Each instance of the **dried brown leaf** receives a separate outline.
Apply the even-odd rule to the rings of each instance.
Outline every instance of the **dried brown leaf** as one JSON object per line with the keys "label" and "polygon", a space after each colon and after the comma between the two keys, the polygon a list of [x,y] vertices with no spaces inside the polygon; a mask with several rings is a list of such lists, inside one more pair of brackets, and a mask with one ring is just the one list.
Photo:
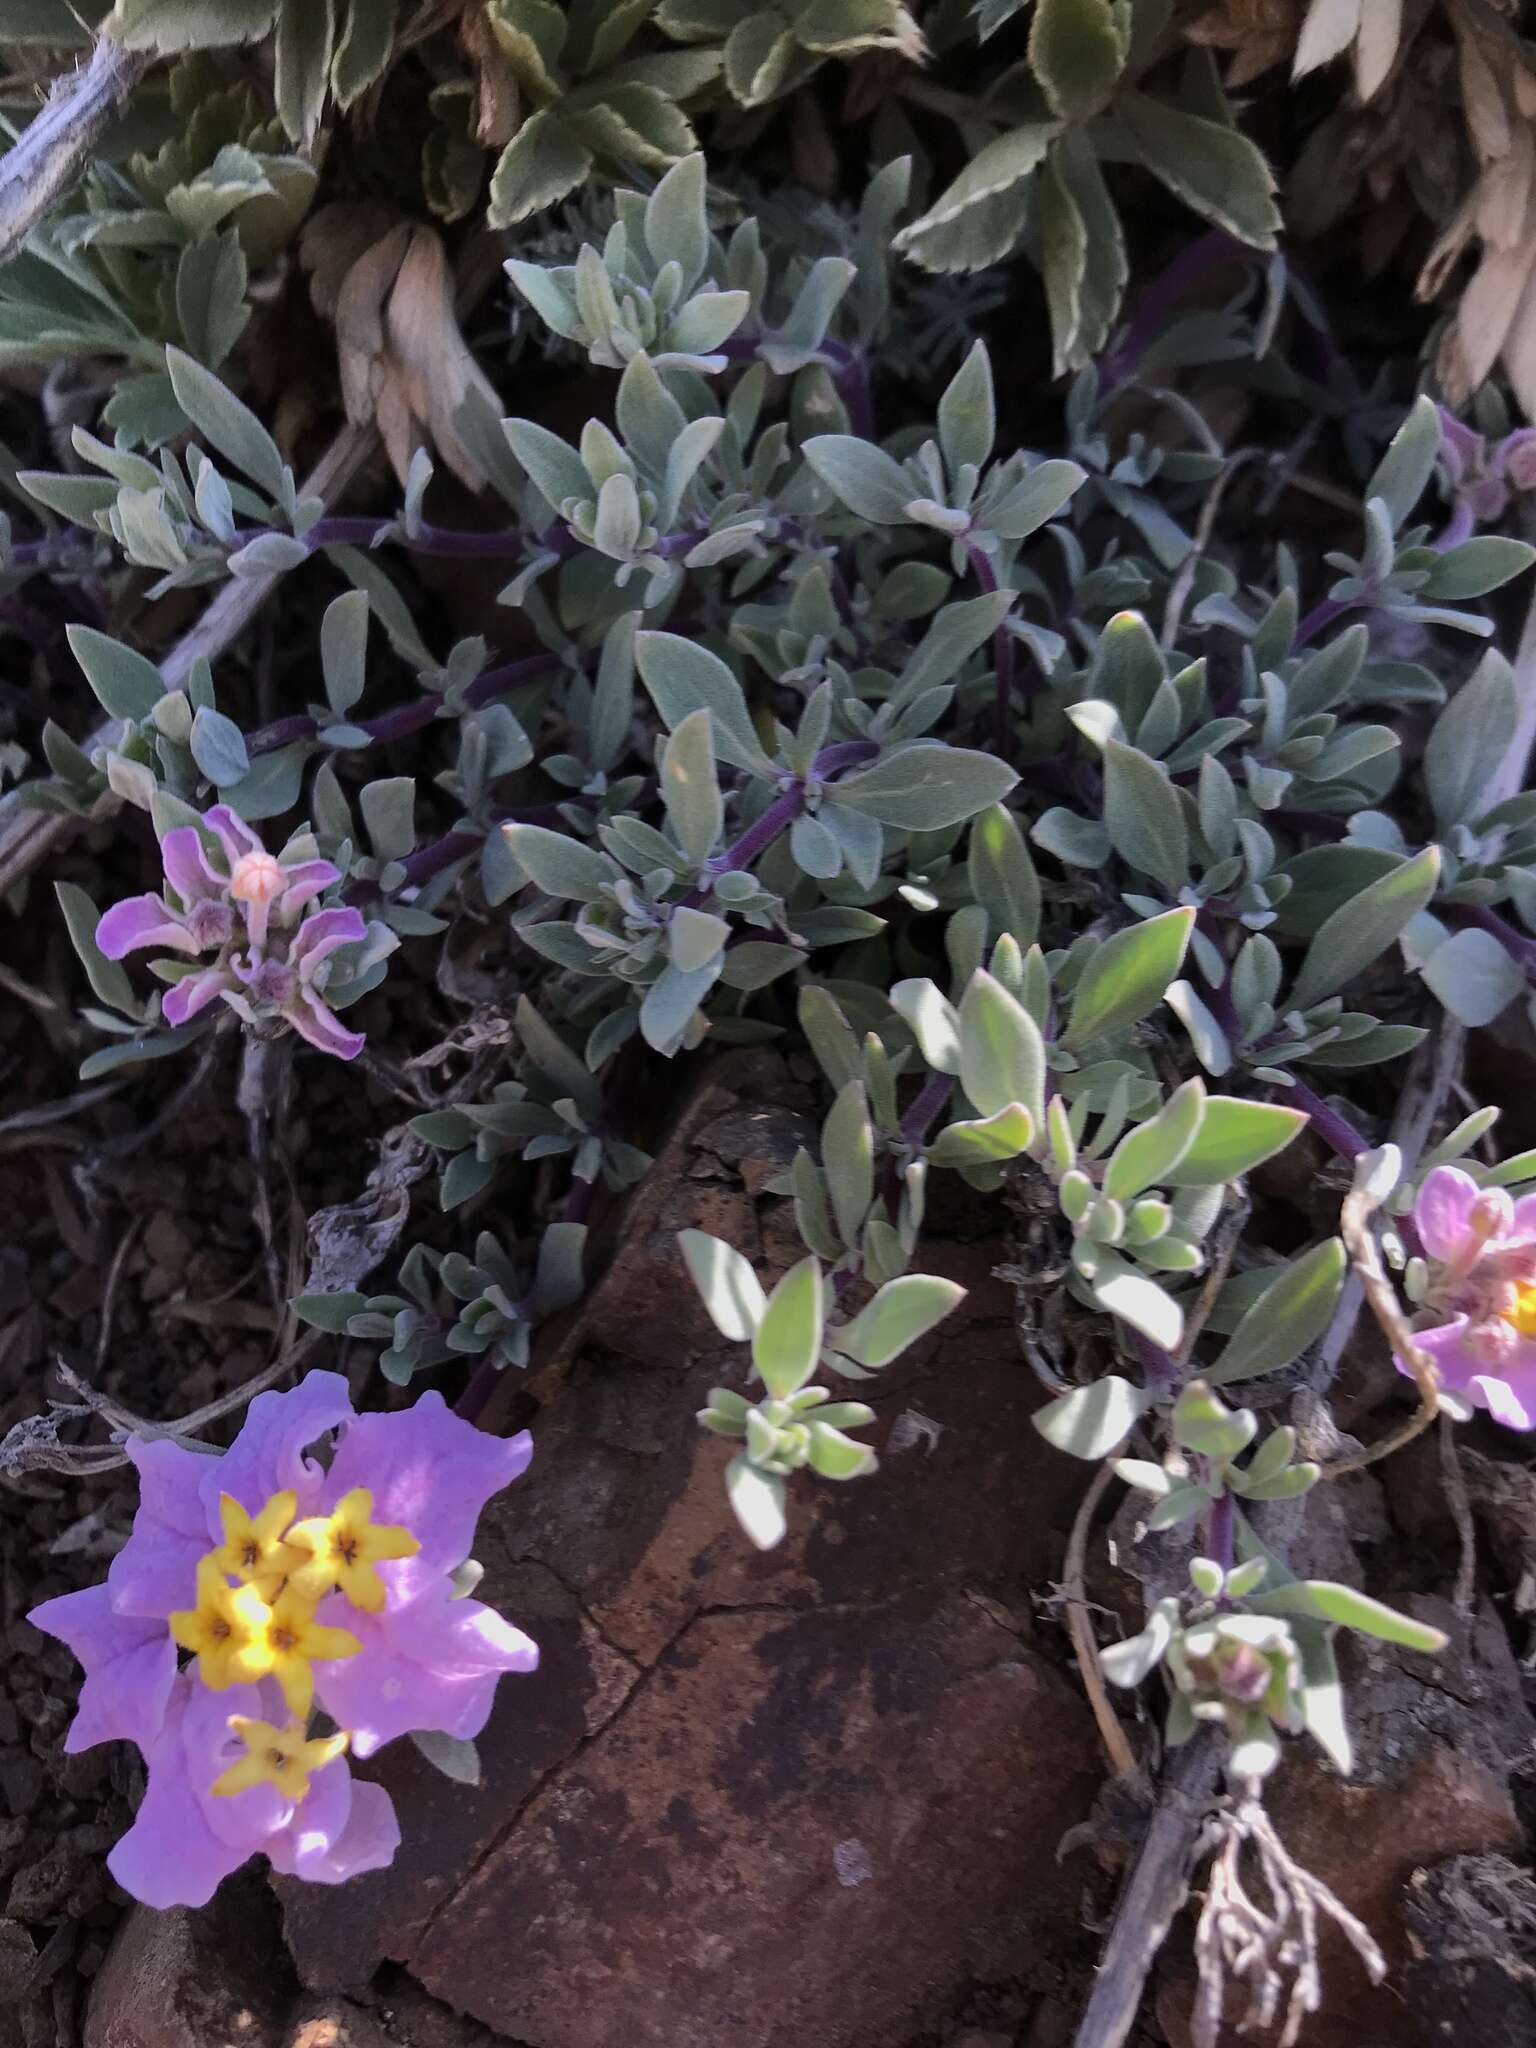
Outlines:
{"label": "dried brown leaf", "polygon": [[1295,47],[1301,20],[1302,0],[1220,0],[1184,30],[1192,42],[1232,53],[1225,81],[1230,89],[1238,89],[1278,63],[1288,60]]}
{"label": "dried brown leaf", "polygon": [[318,214],[304,237],[303,259],[311,274],[311,294],[318,310],[335,324],[343,402],[349,421],[375,425],[398,477],[403,481],[415,450],[425,444],[471,490],[481,490],[486,480],[454,426],[455,415],[472,390],[494,408],[497,397],[466,345],[455,314],[453,280],[441,238],[426,225],[382,216],[378,209],[337,206]]}
{"label": "dried brown leaf", "polygon": [[[1339,57],[1351,46],[1360,30],[1363,0],[1312,0],[1298,40],[1293,66],[1293,77],[1299,78]],[[1379,0],[1370,0],[1372,6]]]}
{"label": "dried brown leaf", "polygon": [[516,76],[501,46],[490,29],[487,9],[470,7],[460,18],[459,41],[474,70],[476,95],[473,131],[475,140],[487,148],[503,149],[516,133],[520,118],[520,96]]}
{"label": "dried brown leaf", "polygon": [[1357,95],[1362,102],[1370,101],[1385,83],[1398,56],[1403,27],[1403,0],[1371,0],[1362,11],[1355,49],[1355,79]]}

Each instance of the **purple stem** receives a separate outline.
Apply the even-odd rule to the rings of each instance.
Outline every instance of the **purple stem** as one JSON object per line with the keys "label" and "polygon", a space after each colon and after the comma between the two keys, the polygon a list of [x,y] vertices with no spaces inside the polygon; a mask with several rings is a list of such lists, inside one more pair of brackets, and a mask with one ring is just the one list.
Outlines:
{"label": "purple stem", "polygon": [[1206,1554],[1225,1571],[1231,1570],[1234,1556],[1234,1501],[1232,1493],[1224,1488],[1211,1503],[1206,1525]]}
{"label": "purple stem", "polygon": [[488,1358],[481,1361],[455,1406],[454,1413],[462,1419],[473,1424],[478,1422],[501,1375],[502,1368]]}
{"label": "purple stem", "polygon": [[1171,1392],[1179,1383],[1179,1368],[1177,1360],[1168,1352],[1138,1331],[1131,1330],[1132,1346],[1141,1365],[1148,1388],[1160,1393]]}
{"label": "purple stem", "polygon": [[[680,901],[680,907],[696,908],[707,898],[715,879],[725,874],[745,870],[789,827],[804,809],[806,782],[794,777],[762,814],[737,840],[707,864],[709,881],[688,892]],[[875,742],[858,740],[835,743],[819,752],[813,760],[811,774],[819,780],[873,757],[880,750]]]}
{"label": "purple stem", "polygon": [[1448,920],[1461,926],[1479,929],[1492,935],[1529,980],[1536,984],[1536,941],[1521,933],[1497,912],[1485,905],[1447,905],[1442,913]]}
{"label": "purple stem", "polygon": [[848,768],[856,767],[874,759],[879,751],[879,743],[869,740],[850,740],[831,744],[820,751],[813,760],[812,773],[816,778],[824,780]]}
{"label": "purple stem", "polygon": [[833,369],[833,380],[839,396],[848,414],[850,426],[854,434],[867,441],[878,441],[867,361],[862,351],[849,350],[843,363]]}
{"label": "purple stem", "polygon": [[1337,619],[1356,607],[1360,600],[1345,600],[1325,599],[1304,616],[1298,624],[1292,643],[1293,649],[1309,645],[1315,637]]}
{"label": "purple stem", "polygon": [[405,872],[400,888],[402,893],[407,888],[418,887],[443,870],[478,851],[484,842],[484,835],[472,832],[454,831],[409,855],[402,864]]}
{"label": "purple stem", "polygon": [[1162,331],[1173,308],[1208,271],[1224,260],[1258,261],[1258,254],[1222,230],[1212,230],[1191,243],[1145,291],[1118,349],[1100,364],[1101,390],[1114,391],[1133,375],[1142,353]]}
{"label": "purple stem", "polygon": [[[502,560],[519,559],[528,551],[531,537],[525,529],[515,528],[491,532],[477,532],[422,525],[413,536],[399,535],[400,542],[413,552],[442,557]],[[396,524],[394,517],[329,516],[320,518],[300,537],[311,550],[330,545],[372,546],[382,532]],[[259,529],[236,534],[236,545],[242,545],[267,530]]]}
{"label": "purple stem", "polygon": [[944,1110],[952,1091],[953,1083],[951,1076],[938,1072],[930,1072],[925,1083],[900,1120],[900,1135],[906,1143],[915,1148],[923,1144],[933,1120]]}
{"label": "purple stem", "polygon": [[[562,656],[545,654],[531,657],[485,672],[464,689],[464,707],[473,709],[515,689],[558,672],[563,665]],[[446,700],[439,693],[429,693],[356,724],[376,743],[385,743],[408,736],[430,724],[442,711]],[[253,734],[247,743],[251,757],[274,751],[285,745],[318,737],[323,729],[315,718],[302,714],[285,717]]]}
{"label": "purple stem", "polygon": [[1369,1149],[1366,1139],[1342,1114],[1334,1109],[1304,1081],[1295,1076],[1286,1096],[1295,1106],[1305,1110],[1316,1133],[1340,1158],[1352,1163]]}
{"label": "purple stem", "polygon": [[781,792],[754,823],[745,830],[735,842],[707,864],[710,882],[689,892],[681,901],[685,907],[696,907],[706,898],[715,879],[725,874],[746,869],[794,822],[803,809],[806,784],[796,777]]}
{"label": "purple stem", "polygon": [[[995,709],[995,743],[1000,756],[1006,760],[1009,752],[1010,722],[1013,705],[1014,674],[1012,637],[1005,622],[997,628],[992,641],[996,682]],[[985,551],[967,543],[967,558],[979,584],[988,594],[997,592],[1000,586],[994,566]]]}

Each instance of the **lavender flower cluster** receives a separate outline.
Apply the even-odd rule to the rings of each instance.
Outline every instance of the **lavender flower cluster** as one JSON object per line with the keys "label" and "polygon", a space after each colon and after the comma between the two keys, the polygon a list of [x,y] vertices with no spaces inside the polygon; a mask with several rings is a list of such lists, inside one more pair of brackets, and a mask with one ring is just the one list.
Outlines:
{"label": "lavender flower cluster", "polygon": [[100,1585],[43,1602],[29,1618],[74,1651],[86,1674],[66,1751],[118,1739],[136,1743],[148,1768],[148,1788],[133,1826],[107,1857],[114,1877],[135,1897],[155,1907],[205,1904],[224,1877],[260,1851],[277,1871],[326,1885],[390,1864],[401,1841],[393,1804],[383,1787],[354,1777],[348,1764],[415,1730],[470,1740],[485,1724],[500,1675],[536,1668],[536,1644],[456,1584],[485,1502],[527,1469],[531,1439],[490,1437],[454,1415],[436,1392],[395,1413],[355,1414],[342,1376],[313,1370],[294,1391],[259,1395],[231,1449],[215,1460],[167,1439],[130,1440],[141,1496],[130,1539]]}

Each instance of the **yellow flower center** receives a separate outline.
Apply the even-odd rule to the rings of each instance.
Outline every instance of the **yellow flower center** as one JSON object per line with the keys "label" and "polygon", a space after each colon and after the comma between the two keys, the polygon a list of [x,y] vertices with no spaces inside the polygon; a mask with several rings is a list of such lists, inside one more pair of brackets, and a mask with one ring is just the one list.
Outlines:
{"label": "yellow flower center", "polygon": [[236,1715],[228,1723],[246,1745],[247,1754],[220,1776],[211,1789],[223,1797],[262,1783],[274,1784],[295,1804],[305,1798],[310,1774],[342,1753],[349,1739],[345,1733],[311,1740],[305,1734],[314,1699],[313,1663],[359,1655],[363,1645],[349,1629],[318,1623],[315,1609],[335,1589],[360,1611],[375,1613],[384,1608],[387,1591],[376,1564],[416,1554],[421,1545],[405,1527],[373,1524],[373,1496],[359,1487],[346,1494],[330,1515],[294,1522],[298,1496],[290,1490],[272,1495],[254,1517],[230,1495],[221,1495],[220,1516],[224,1541],[199,1560],[195,1607],[168,1616],[172,1639],[194,1657],[198,1679],[215,1692],[273,1677],[293,1718],[285,1729]]}
{"label": "yellow flower center", "polygon": [[232,1715],[228,1725],[245,1745],[246,1754],[223,1772],[210,1788],[215,1796],[228,1797],[262,1784],[273,1785],[288,1801],[299,1805],[308,1794],[310,1775],[343,1754],[350,1740],[346,1732],[307,1740],[303,1724],[294,1721],[282,1730],[264,1720]]}
{"label": "yellow flower center", "polygon": [[1536,1284],[1527,1284],[1513,1289],[1513,1300],[1502,1312],[1502,1317],[1523,1337],[1536,1337]]}
{"label": "yellow flower center", "polygon": [[225,1543],[211,1554],[222,1573],[254,1586],[266,1602],[275,1599],[292,1570],[304,1561],[303,1555],[291,1549],[282,1535],[291,1523],[297,1507],[297,1495],[289,1490],[273,1496],[255,1519],[229,1494],[221,1495],[220,1511]]}
{"label": "yellow flower center", "polygon": [[246,1662],[264,1627],[269,1610],[253,1585],[229,1586],[215,1553],[201,1560],[197,1574],[197,1603],[194,1609],[174,1612],[168,1617],[171,1634],[178,1645],[194,1654],[199,1679],[213,1691],[223,1691],[252,1677]]}
{"label": "yellow flower center", "polygon": [[355,1488],[343,1497],[331,1514],[297,1523],[287,1531],[286,1544],[307,1554],[289,1580],[293,1590],[316,1600],[337,1587],[353,1605],[366,1612],[382,1612],[386,1596],[385,1584],[375,1566],[380,1562],[408,1557],[419,1552],[420,1544],[404,1526],[372,1524],[373,1496],[367,1488]]}

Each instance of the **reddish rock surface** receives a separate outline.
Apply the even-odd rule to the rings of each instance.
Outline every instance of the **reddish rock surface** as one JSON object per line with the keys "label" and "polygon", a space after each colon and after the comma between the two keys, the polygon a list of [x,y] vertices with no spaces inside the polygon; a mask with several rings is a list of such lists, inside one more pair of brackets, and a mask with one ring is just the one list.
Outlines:
{"label": "reddish rock surface", "polygon": [[[1060,1837],[1087,1815],[1103,1773],[1094,1730],[1054,1624],[1033,1604],[1057,1577],[1083,1469],[1047,1449],[1029,1424],[1042,1392],[1019,1355],[1010,1290],[991,1277],[1006,1247],[965,1238],[966,1208],[936,1222],[924,1261],[970,1288],[968,1301],[919,1351],[872,1384],[881,1473],[845,1488],[810,1481],[793,1488],[789,1540],[762,1557],[735,1530],[720,1485],[728,1450],[692,1420],[711,1383],[744,1383],[744,1359],[703,1318],[675,1248],[688,1225],[728,1234],[769,1276],[800,1254],[786,1206],[764,1191],[805,1135],[807,1105],[774,1058],[728,1060],[688,1103],[657,1169],[628,1204],[607,1275],[507,1398],[538,1400],[534,1467],[487,1515],[478,1545],[487,1597],[530,1628],[544,1650],[538,1674],[506,1682],[483,1738],[481,1787],[454,1786],[401,1743],[376,1765],[398,1800],[408,1846],[395,1868],[342,1889],[278,1886],[297,1987],[272,1929],[225,1896],[203,1915],[133,1915],[99,1976],[86,2048],[497,2048],[1068,2048],[1097,1946],[1082,1917],[1089,1859],[1056,1860]],[[1390,1955],[1392,1982],[1373,1992],[1351,1955],[1329,1949],[1326,2012],[1305,2031],[1305,2048],[1427,2048],[1462,1983],[1524,1984],[1530,1939],[1512,1961],[1478,1952],[1427,1976],[1434,1925],[1473,1894],[1434,1875],[1522,1851],[1510,1779],[1530,1732],[1517,1666],[1491,1609],[1468,1631],[1441,1604],[1405,1599],[1454,1633],[1439,1663],[1372,1645],[1348,1651],[1346,1669],[1359,1767],[1349,1782],[1298,1749],[1275,1780],[1272,1812],[1290,1848],[1365,1918]],[[1381,1487],[1370,1477],[1319,1490],[1292,1558],[1299,1571],[1376,1581],[1356,1545],[1380,1553],[1392,1532]],[[1128,1508],[1097,1590],[1135,1624],[1148,1588],[1184,1576],[1176,1544],[1136,1540]],[[1188,1928],[1167,1949],[1156,2014],[1170,2048],[1188,2048]]]}
{"label": "reddish rock surface", "polygon": [[[1009,1291],[990,1277],[1001,1246],[938,1243],[931,1261],[973,1290],[935,1339],[874,1388],[883,1472],[853,1486],[796,1486],[787,1544],[759,1557],[734,1528],[720,1482],[728,1448],[698,1432],[693,1417],[711,1383],[743,1380],[744,1360],[701,1316],[675,1247],[681,1227],[719,1229],[769,1268],[798,1252],[780,1205],[761,1190],[805,1136],[803,1109],[777,1061],[735,1061],[736,1085],[703,1087],[628,1216],[617,1260],[532,1382],[544,1399],[533,1471],[488,1514],[478,1545],[489,1597],[528,1624],[545,1649],[540,1673],[502,1686],[478,1792],[451,1787],[404,1751],[385,1765],[411,1847],[396,1868],[335,1895],[284,1887],[288,1935],[306,1983],[327,1990],[362,1983],[382,1958],[402,1962],[440,1999],[532,2047],[885,2048],[947,2012],[970,1982],[1011,1979],[1092,1949],[1080,1923],[1080,1872],[1055,1866],[1056,1842],[1088,1812],[1101,1770],[1091,1722],[1050,1628],[1037,1640],[1029,1596],[1054,1574],[1082,1474],[1049,1452],[1028,1422],[1042,1394],[1018,1353]],[[747,1086],[773,1097],[772,1109],[750,1107]]]}

